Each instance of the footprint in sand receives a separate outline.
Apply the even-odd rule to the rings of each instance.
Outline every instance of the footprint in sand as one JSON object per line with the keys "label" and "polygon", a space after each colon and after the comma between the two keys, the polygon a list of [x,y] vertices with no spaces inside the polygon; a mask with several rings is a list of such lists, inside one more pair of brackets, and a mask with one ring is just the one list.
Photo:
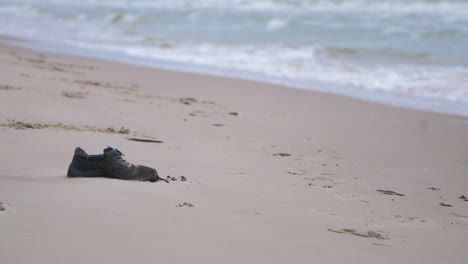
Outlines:
{"label": "footprint in sand", "polygon": [[449,213],[453,216],[454,216],[454,219],[459,221],[468,222],[468,215],[464,215],[458,214],[454,212]]}
{"label": "footprint in sand", "polygon": [[89,93],[79,92],[62,91],[62,96],[67,98],[78,99],[83,99],[86,97],[84,96],[88,94]]}
{"label": "footprint in sand", "polygon": [[261,213],[256,211],[240,210],[237,211],[237,212],[242,214],[249,215],[260,215]]}
{"label": "footprint in sand", "polygon": [[0,215],[4,213],[9,210],[10,206],[8,204],[0,202]]}
{"label": "footprint in sand", "polygon": [[200,110],[195,110],[191,112],[190,111],[189,116],[194,117],[198,116],[205,117],[209,117],[209,114],[207,112]]}
{"label": "footprint in sand", "polygon": [[365,200],[362,199],[360,194],[356,193],[346,192],[337,192],[335,196],[336,199],[345,200],[355,201],[359,201],[363,203],[370,203],[369,201]]}
{"label": "footprint in sand", "polygon": [[9,85],[0,85],[0,90],[20,90],[23,88],[14,86]]}
{"label": "footprint in sand", "polygon": [[179,98],[179,102],[186,105],[190,105],[198,102],[198,100],[194,98],[190,97],[181,97],[183,98]]}
{"label": "footprint in sand", "polygon": [[[394,215],[393,218],[394,216],[393,222],[395,219],[398,223],[410,225],[433,224],[434,222],[433,220],[425,219],[420,217],[412,216],[408,216]],[[392,219],[389,220],[392,221]]]}

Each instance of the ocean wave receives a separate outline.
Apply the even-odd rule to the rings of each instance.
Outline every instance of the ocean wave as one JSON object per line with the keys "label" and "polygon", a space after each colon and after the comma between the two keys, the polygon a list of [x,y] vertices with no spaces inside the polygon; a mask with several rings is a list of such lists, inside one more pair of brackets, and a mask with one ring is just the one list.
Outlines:
{"label": "ocean wave", "polygon": [[102,8],[139,9],[181,9],[186,10],[209,9],[215,9],[255,11],[276,11],[289,12],[293,11],[322,12],[346,12],[369,13],[389,14],[393,13],[398,14],[427,14],[464,15],[468,14],[468,2],[460,0],[350,0],[242,0],[202,0],[198,1],[186,0],[141,0],[137,1],[129,0],[82,0],[78,1],[68,0],[25,0],[21,1],[3,0],[6,3],[29,5],[52,6],[65,6],[73,8],[86,7]]}
{"label": "ocean wave", "polygon": [[188,45],[172,43],[158,44],[151,47],[108,45],[100,45],[81,43],[71,43],[77,47],[95,50],[103,49],[125,54],[131,57],[147,60],[166,61],[221,69],[255,73],[279,79],[299,80],[306,84],[308,81],[351,86],[368,90],[387,91],[421,97],[436,98],[464,103],[468,103],[468,68],[458,67],[398,64],[388,65],[372,65],[352,62],[330,57],[329,54],[336,54],[336,49],[331,49],[320,47],[290,47],[282,45],[262,46],[228,46],[208,44],[202,44]]}
{"label": "ocean wave", "polygon": [[435,60],[434,55],[428,52],[420,51],[411,51],[413,52],[392,49],[388,48],[356,48],[344,47],[346,48],[338,47],[327,47],[323,52],[325,56],[338,60],[365,60],[370,63],[374,62],[387,63],[398,63],[425,64],[429,64]]}
{"label": "ocean wave", "polygon": [[275,18],[270,20],[269,20],[266,25],[266,29],[272,31],[273,31],[285,28],[288,25],[289,21],[285,19]]}
{"label": "ocean wave", "polygon": [[152,65],[174,64],[213,69],[226,73],[237,72],[246,72],[269,79],[299,80],[303,83],[320,82],[355,87],[363,91],[390,91],[397,94],[421,96],[468,103],[468,53],[465,48],[468,44],[468,1],[426,0],[249,0],[142,0],[138,1],[124,0],[79,1],[63,0],[0,0],[0,34],[44,41],[75,50],[82,50],[94,55],[113,54],[109,58],[124,56],[130,61],[139,61]]}

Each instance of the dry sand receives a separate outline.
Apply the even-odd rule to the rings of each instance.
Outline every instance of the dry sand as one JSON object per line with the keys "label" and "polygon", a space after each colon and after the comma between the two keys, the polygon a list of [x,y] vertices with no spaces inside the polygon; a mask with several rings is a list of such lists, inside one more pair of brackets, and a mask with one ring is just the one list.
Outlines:
{"label": "dry sand", "polygon": [[[349,98],[247,81],[158,70],[86,58],[59,55],[2,45],[0,51],[0,263],[324,263],[468,263],[468,202],[457,197],[468,194],[468,118],[400,109],[364,102]],[[147,183],[96,178],[67,179],[66,170],[77,145],[94,154],[109,146],[118,147],[130,162],[156,167],[161,176],[186,177],[187,181]],[[163,143],[131,141],[126,138],[150,137]]]}

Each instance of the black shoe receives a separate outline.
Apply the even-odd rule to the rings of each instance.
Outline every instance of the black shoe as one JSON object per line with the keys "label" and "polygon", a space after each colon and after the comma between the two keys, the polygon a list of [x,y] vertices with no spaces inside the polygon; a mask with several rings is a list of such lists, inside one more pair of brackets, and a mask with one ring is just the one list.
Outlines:
{"label": "black shoe", "polygon": [[118,149],[108,148],[104,149],[103,154],[97,155],[88,155],[85,151],[78,147],[76,147],[73,159],[68,169],[67,176],[70,177],[103,177],[127,180],[149,181],[154,182],[160,180],[157,172],[155,169],[148,167],[129,163],[122,158],[123,154]]}

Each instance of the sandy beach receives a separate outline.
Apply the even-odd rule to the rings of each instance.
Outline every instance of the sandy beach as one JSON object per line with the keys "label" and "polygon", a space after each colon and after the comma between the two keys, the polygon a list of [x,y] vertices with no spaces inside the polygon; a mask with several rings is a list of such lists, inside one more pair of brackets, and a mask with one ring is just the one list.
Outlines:
{"label": "sandy beach", "polygon": [[[468,200],[459,197],[468,197],[468,118],[464,117],[394,108],[349,98],[249,81],[159,70],[115,62],[47,53],[1,44],[0,54],[0,263],[329,263],[468,263]],[[66,178],[66,172],[77,145],[91,154],[100,154],[107,145],[121,150],[129,162],[155,167],[163,178],[185,176],[187,181],[147,183],[97,178]],[[128,138],[154,139],[162,143],[132,141]]]}

